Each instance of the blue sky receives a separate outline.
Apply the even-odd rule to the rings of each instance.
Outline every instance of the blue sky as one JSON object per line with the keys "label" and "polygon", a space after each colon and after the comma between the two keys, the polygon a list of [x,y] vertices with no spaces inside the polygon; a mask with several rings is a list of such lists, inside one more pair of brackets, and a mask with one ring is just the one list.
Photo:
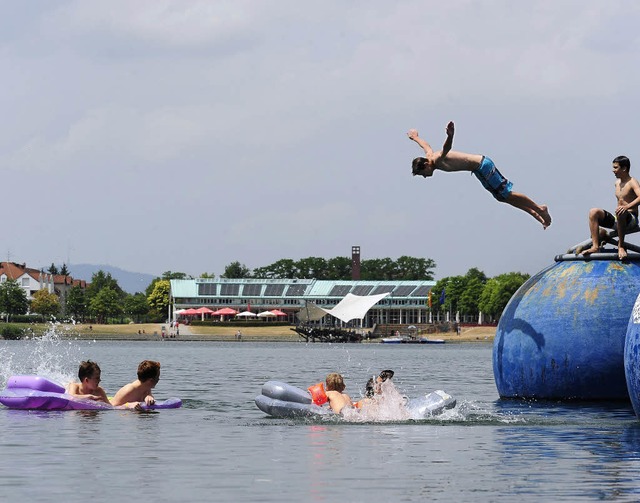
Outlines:
{"label": "blue sky", "polygon": [[[638,117],[639,106],[640,4],[632,1],[413,1],[323,2],[317,6],[293,1],[110,1],[0,1],[0,69],[2,73],[0,155],[3,186],[3,236],[0,256],[35,267],[58,263],[100,263],[156,275],[168,270],[219,275],[235,259],[253,269],[286,258],[350,256],[351,245],[360,245],[363,259],[408,255],[435,259],[437,278],[464,273],[474,266],[491,276],[512,271],[534,273],[553,262],[553,257],[588,236],[587,215],[590,207],[615,208],[612,158],[627,154],[635,174],[640,157]],[[412,128],[440,148],[448,120],[457,122],[453,149],[489,155],[517,190],[548,206],[555,222],[545,231],[527,214],[494,200],[472,175],[438,173],[426,180],[411,177],[410,161],[421,152],[405,135]]]}

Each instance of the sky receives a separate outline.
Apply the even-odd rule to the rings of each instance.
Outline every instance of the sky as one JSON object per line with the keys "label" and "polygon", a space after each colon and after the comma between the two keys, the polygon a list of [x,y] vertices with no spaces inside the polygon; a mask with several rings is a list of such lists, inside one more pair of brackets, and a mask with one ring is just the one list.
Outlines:
{"label": "sky", "polygon": [[[616,208],[611,160],[620,154],[631,158],[631,175],[640,170],[640,3],[633,0],[556,0],[525,2],[506,0],[302,2],[297,1],[35,0],[20,2],[0,0],[0,108],[0,151],[2,228],[0,258],[38,267],[66,264],[107,264],[130,271],[159,275],[166,271],[221,274],[235,260],[253,269],[287,258],[350,256],[353,244],[361,247],[361,259],[408,256],[434,259],[436,279],[463,274],[474,266],[491,276],[509,272],[534,273],[553,263],[554,257],[589,237],[587,218],[590,207]],[[528,214],[495,200],[471,174],[436,172],[432,178],[411,177],[411,160],[422,152],[405,134],[413,127],[436,148],[441,148],[449,120],[456,122],[454,150],[490,156],[516,190],[549,207],[554,223],[546,230]]]}

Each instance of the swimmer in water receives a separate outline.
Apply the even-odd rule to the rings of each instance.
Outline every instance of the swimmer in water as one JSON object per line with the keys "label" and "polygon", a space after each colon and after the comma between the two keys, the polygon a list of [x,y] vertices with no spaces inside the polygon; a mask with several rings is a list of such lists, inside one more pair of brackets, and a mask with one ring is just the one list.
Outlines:
{"label": "swimmer in water", "polygon": [[143,402],[147,405],[153,405],[155,400],[152,394],[152,390],[158,383],[160,376],[160,362],[155,361],[145,360],[139,364],[136,380],[122,387],[116,394],[111,401],[112,405],[116,406],[123,405],[127,403],[134,403]]}
{"label": "swimmer in water", "polygon": [[101,369],[97,363],[88,360],[81,362],[78,372],[79,383],[70,383],[66,389],[66,393],[80,398],[103,402],[109,404],[110,402],[104,389],[99,386],[101,379]]}
{"label": "swimmer in water", "polygon": [[342,375],[335,373],[329,373],[326,378],[326,394],[329,405],[333,412],[340,413],[346,405],[347,406],[351,407],[351,399],[348,394],[343,393],[345,386]]}

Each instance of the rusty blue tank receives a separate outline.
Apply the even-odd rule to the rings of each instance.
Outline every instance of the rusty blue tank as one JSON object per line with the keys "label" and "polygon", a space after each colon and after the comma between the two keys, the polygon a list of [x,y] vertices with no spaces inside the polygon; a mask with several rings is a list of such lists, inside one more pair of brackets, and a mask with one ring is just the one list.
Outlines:
{"label": "rusty blue tank", "polygon": [[640,419],[640,294],[636,300],[629,319],[626,335],[624,354],[625,373],[628,391],[636,416]]}
{"label": "rusty blue tank", "polygon": [[640,262],[634,260],[624,263],[617,260],[560,260],[556,257],[557,262],[528,279],[509,301],[498,324],[493,349],[493,368],[496,385],[501,398],[514,398],[566,400],[629,400],[624,361],[625,338],[630,315],[640,288]]}

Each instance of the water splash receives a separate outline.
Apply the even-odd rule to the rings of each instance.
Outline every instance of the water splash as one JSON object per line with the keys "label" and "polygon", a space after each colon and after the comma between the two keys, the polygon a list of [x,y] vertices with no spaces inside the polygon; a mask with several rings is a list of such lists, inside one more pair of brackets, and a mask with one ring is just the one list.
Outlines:
{"label": "water splash", "polygon": [[408,399],[400,393],[391,380],[380,383],[374,396],[370,398],[366,398],[362,400],[362,407],[358,409],[352,408],[343,410],[342,414],[345,420],[351,422],[374,422],[403,421],[411,419],[411,414],[407,407]]}
{"label": "water splash", "polygon": [[42,336],[36,336],[32,330],[27,329],[25,337],[21,340],[0,348],[0,380],[4,386],[11,375],[30,374],[36,374],[64,385],[74,380],[77,372],[77,366],[83,358],[83,349],[76,344],[73,329],[56,322],[52,322]]}

